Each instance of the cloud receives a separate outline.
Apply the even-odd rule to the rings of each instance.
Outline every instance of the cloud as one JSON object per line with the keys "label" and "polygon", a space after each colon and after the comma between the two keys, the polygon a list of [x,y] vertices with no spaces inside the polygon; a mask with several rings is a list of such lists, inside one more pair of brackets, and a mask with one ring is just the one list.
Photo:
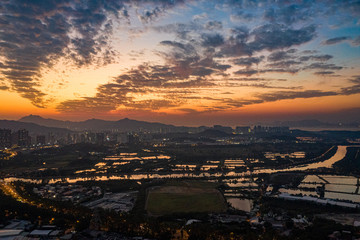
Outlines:
{"label": "cloud", "polygon": [[258,65],[264,58],[264,56],[259,56],[261,57],[254,57],[238,58],[233,60],[232,62],[237,65],[242,66],[251,67],[253,64]]}
{"label": "cloud", "polygon": [[9,83],[11,89],[17,92],[22,96],[29,99],[35,106],[42,107],[46,106],[46,94],[39,90],[40,83],[37,79],[41,78],[40,73],[41,69],[52,66],[60,57],[66,57],[74,62],[78,67],[95,64],[101,65],[111,63],[117,52],[111,48],[111,38],[115,20],[129,20],[128,8],[146,3],[149,6],[154,6],[153,11],[144,11],[142,17],[145,22],[155,19],[160,13],[181,3],[184,1],[131,1],[127,0],[117,1],[94,0],[76,1],[59,1],[55,0],[39,1],[0,1],[0,29],[4,29],[0,35],[0,56],[4,58],[0,67],[0,72]]}
{"label": "cloud", "polygon": [[0,85],[0,90],[9,90],[9,87],[5,85]]}
{"label": "cloud", "polygon": [[224,39],[222,35],[215,33],[217,34],[203,34],[202,37],[202,46],[207,47],[217,47],[223,44],[224,44]]}
{"label": "cloud", "polygon": [[338,66],[334,64],[320,63],[313,63],[305,67],[305,69],[313,69],[330,70],[340,70],[344,68],[342,66]]}
{"label": "cloud", "polygon": [[360,75],[356,75],[358,76],[353,76],[350,80],[350,82],[357,84],[360,84]]}
{"label": "cloud", "polygon": [[330,71],[320,71],[313,73],[316,75],[331,75],[335,73],[336,72]]}
{"label": "cloud", "polygon": [[255,17],[254,15],[248,12],[242,11],[240,10],[235,12],[230,15],[230,20],[234,22],[249,21],[254,19]]}
{"label": "cloud", "polygon": [[326,41],[322,42],[322,44],[327,45],[331,45],[340,43],[347,40],[351,39],[350,37],[346,36],[341,36],[343,37],[338,37],[327,39]]}
{"label": "cloud", "polygon": [[304,43],[308,42],[314,38],[316,34],[316,29],[314,25],[310,25],[299,29],[293,29],[281,24],[266,24],[253,30],[251,34],[254,38],[254,41],[250,42],[249,45],[254,51],[258,51],[266,49],[267,50],[274,50],[282,48],[287,48],[293,46],[300,45]]}
{"label": "cloud", "polygon": [[310,25],[299,29],[293,29],[281,24],[265,24],[250,31],[245,27],[240,27],[232,29],[232,33],[229,38],[225,42],[221,50],[216,56],[221,57],[251,56],[255,53],[264,50],[274,51],[273,50],[288,48],[294,46],[303,44],[312,40],[316,34],[314,25]]}
{"label": "cloud", "polygon": [[[190,92],[186,89],[193,89],[213,86],[215,84],[199,75],[208,75],[200,72],[204,69],[197,68],[197,72],[189,74],[185,74],[181,71],[179,72],[174,65],[170,66],[162,65],[150,65],[144,64],[114,78],[112,82],[100,85],[97,89],[97,94],[93,97],[86,97],[76,100],[70,100],[60,103],[56,108],[62,112],[77,112],[75,111],[91,112],[95,111],[104,112],[115,110],[120,107],[125,107],[133,109],[139,109],[156,110],[163,108],[176,107],[187,100],[181,96],[189,96]],[[158,99],[149,99],[139,100],[133,95],[146,94],[150,93]]]}
{"label": "cloud", "polygon": [[268,64],[267,65],[268,67],[277,68],[284,68],[282,69],[288,68],[294,65],[298,65],[303,63],[302,62],[293,60],[288,60],[284,61],[280,61]]}
{"label": "cloud", "polygon": [[234,74],[239,75],[247,76],[251,76],[259,73],[259,71],[254,69],[241,69],[243,70],[239,70],[235,72],[234,73]]}
{"label": "cloud", "polygon": [[308,90],[304,90],[306,91],[295,91],[291,92],[287,91],[283,91],[268,93],[260,94],[256,95],[256,97],[262,100],[267,102],[271,101],[275,101],[287,99],[306,98],[320,97],[327,96],[332,96],[337,95],[337,93],[332,91],[309,90]]}
{"label": "cloud", "polygon": [[144,23],[148,23],[154,20],[155,19],[157,19],[162,12],[160,8],[159,7],[155,7],[155,8],[151,10],[147,10],[142,13],[139,17],[142,22]]}
{"label": "cloud", "polygon": [[305,90],[303,91],[278,91],[266,93],[259,94],[255,94],[253,99],[224,99],[222,102],[227,105],[233,107],[240,108],[238,107],[243,107],[249,105],[258,104],[268,102],[273,102],[283,100],[302,98],[311,98],[318,97],[331,96],[338,95],[338,93],[336,92],[331,91],[309,90]]}
{"label": "cloud", "polygon": [[360,76],[354,76],[348,80],[354,84],[354,85],[347,87],[345,87],[341,89],[341,93],[345,95],[358,94],[360,93]]}
{"label": "cloud", "polygon": [[233,73],[237,75],[250,76],[257,74],[269,73],[273,72],[282,73],[287,73],[294,74],[298,72],[299,70],[300,69],[280,68],[271,68],[267,69],[263,69],[259,70],[251,69],[245,69],[239,70]]}
{"label": "cloud", "polygon": [[351,42],[353,46],[360,46],[360,36],[357,37]]}
{"label": "cloud", "polygon": [[[277,87],[254,81],[277,81],[263,78],[250,78],[250,76],[271,73],[291,73],[313,70],[316,75],[333,75],[339,70],[347,67],[329,63],[334,57],[319,50],[295,51],[295,47],[305,45],[317,37],[317,32],[322,33],[324,22],[334,26],[344,19],[352,24],[358,15],[359,4],[353,1],[347,3],[308,2],[270,1],[239,1],[231,0],[207,2],[187,2],[180,0],[162,0],[158,1],[146,0],[121,0],[109,1],[103,0],[61,1],[51,0],[45,1],[5,0],[0,3],[0,74],[5,80],[1,89],[8,88],[31,100],[33,104],[39,107],[45,107],[50,97],[46,94],[41,74],[45,69],[50,68],[60,59],[65,58],[77,67],[102,66],[113,62],[119,53],[112,48],[114,39],[124,38],[121,33],[114,38],[113,33],[129,29],[140,31],[145,34],[158,34],[155,39],[166,37],[159,42],[153,52],[164,59],[163,63],[143,63],[116,77],[112,81],[99,85],[96,96],[66,101],[60,104],[58,109],[62,111],[73,111],[70,109],[81,109],[81,104],[90,111],[98,110],[107,111],[114,110],[120,107],[134,108],[147,107],[155,109],[179,106],[185,98],[183,91],[198,93],[197,88],[216,88],[226,85],[226,81],[234,76],[255,84],[237,84],[237,86],[252,86],[258,88],[270,88]],[[160,25],[153,25],[156,20],[167,15],[168,10],[180,5],[181,11],[191,9],[188,14],[178,17],[176,10],[170,24]],[[359,37],[335,36],[322,43],[326,45],[347,41],[354,46],[360,45]],[[338,94],[349,94],[357,91],[357,84],[343,88]],[[140,95],[156,95],[155,99],[138,100]],[[169,94],[172,90],[179,99],[169,99]],[[204,11],[213,7],[222,14]],[[256,96],[256,102],[267,101],[264,97]],[[338,8],[341,14],[330,14]],[[203,14],[191,17],[194,12]],[[129,27],[135,18],[135,26]],[[303,97],[309,92],[301,91]],[[313,95],[322,93],[312,91]],[[235,22],[229,23],[229,17]],[[175,22],[179,19],[187,22]],[[313,24],[315,15],[317,22]],[[287,90],[294,90],[292,86]],[[285,95],[289,98],[294,95]]]}
{"label": "cloud", "polygon": [[229,57],[246,56],[250,56],[253,54],[253,50],[247,45],[247,42],[250,36],[249,35],[249,31],[246,27],[242,26],[243,27],[239,27],[232,29],[231,30],[231,34],[226,40],[224,44],[221,48],[220,52],[216,54],[219,57]]}
{"label": "cloud", "polygon": [[287,6],[286,5],[280,8],[275,8],[271,7],[266,10],[263,17],[267,21],[279,23],[290,24],[296,23],[300,21],[304,21],[309,20],[309,18],[313,16],[315,11],[313,10],[311,2],[300,5],[296,4],[292,4]]}
{"label": "cloud", "polygon": [[[279,61],[287,60],[288,59],[293,58],[293,56],[287,51],[276,51],[278,52],[274,52],[270,54],[267,58],[267,60],[272,62]],[[291,51],[290,53],[292,53]]]}
{"label": "cloud", "polygon": [[213,31],[214,30],[221,30],[223,27],[222,22],[218,21],[208,21],[205,25],[204,27],[205,29]]}

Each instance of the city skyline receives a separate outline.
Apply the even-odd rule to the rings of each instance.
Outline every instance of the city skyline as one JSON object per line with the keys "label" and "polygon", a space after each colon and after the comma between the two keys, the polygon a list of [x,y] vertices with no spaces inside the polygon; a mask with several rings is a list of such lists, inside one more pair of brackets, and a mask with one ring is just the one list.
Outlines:
{"label": "city skyline", "polygon": [[357,121],[360,115],[360,35],[359,20],[360,6],[358,2],[316,1],[158,1],[9,1],[0,2],[0,102],[0,119],[18,119],[26,115],[33,114],[48,118],[79,121],[91,118],[114,120],[125,118],[193,126],[213,124],[233,125],[264,120],[295,120],[312,118],[333,121]]}

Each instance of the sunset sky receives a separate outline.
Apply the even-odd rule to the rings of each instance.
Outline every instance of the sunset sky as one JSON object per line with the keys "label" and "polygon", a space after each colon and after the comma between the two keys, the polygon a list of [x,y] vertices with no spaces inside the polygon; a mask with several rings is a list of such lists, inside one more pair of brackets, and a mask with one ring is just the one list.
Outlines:
{"label": "sunset sky", "polygon": [[233,125],[255,121],[295,120],[311,118],[332,121],[343,121],[359,120],[360,112],[360,1],[278,1],[234,0],[214,1],[140,0],[136,1],[54,0],[1,0],[0,8],[0,119],[16,119],[33,113],[48,118],[75,120],[94,118],[117,120],[126,117],[140,120],[165,122],[179,125],[228,124]]}

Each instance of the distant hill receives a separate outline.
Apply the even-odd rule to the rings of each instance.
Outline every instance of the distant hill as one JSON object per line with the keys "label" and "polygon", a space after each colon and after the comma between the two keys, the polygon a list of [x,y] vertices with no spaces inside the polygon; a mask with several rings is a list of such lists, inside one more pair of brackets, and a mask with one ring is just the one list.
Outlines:
{"label": "distant hill", "polygon": [[293,128],[312,128],[316,129],[317,128],[322,129],[320,128],[327,129],[346,128],[359,128],[360,123],[358,122],[344,123],[335,123],[323,122],[318,120],[312,119],[308,119],[310,120],[291,121],[275,122],[271,125],[278,126],[287,126]]}
{"label": "distant hill", "polygon": [[33,123],[22,122],[18,121],[6,120],[0,120],[0,128],[11,129],[12,131],[16,131],[20,129],[24,129],[28,130],[30,134],[43,135],[50,133],[58,135],[64,135],[71,132],[71,130],[62,128],[50,127],[43,126]]}
{"label": "distant hill", "polygon": [[213,129],[207,129],[197,134],[198,137],[202,137],[215,138],[227,137],[231,135],[229,134],[228,134],[222,131]]}
{"label": "distant hill", "polygon": [[52,119],[46,119],[36,115],[29,115],[18,120],[21,122],[33,123],[44,126],[51,127],[65,128],[76,131],[92,130],[93,131],[113,130],[122,131],[157,131],[155,132],[163,131],[165,132],[169,131],[173,132],[176,131],[180,132],[189,130],[194,128],[185,127],[181,127],[159,123],[155,123],[142,121],[133,120],[126,118],[116,121],[109,121],[97,119],[91,119],[83,121],[78,122],[68,121],[64,121]]}

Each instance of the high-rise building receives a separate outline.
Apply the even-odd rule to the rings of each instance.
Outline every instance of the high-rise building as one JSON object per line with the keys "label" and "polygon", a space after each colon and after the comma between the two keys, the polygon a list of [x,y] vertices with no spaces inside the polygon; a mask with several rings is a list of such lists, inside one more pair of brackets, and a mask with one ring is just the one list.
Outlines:
{"label": "high-rise building", "polygon": [[105,134],[101,132],[100,133],[96,133],[96,143],[99,144],[103,144],[105,139]]}
{"label": "high-rise building", "polygon": [[21,129],[17,131],[16,134],[17,145],[20,146],[27,146],[31,145],[31,137],[29,136],[29,132],[25,129]]}
{"label": "high-rise building", "polygon": [[6,148],[11,147],[12,143],[11,145],[11,130],[9,129],[0,129],[0,148]]}
{"label": "high-rise building", "polygon": [[238,134],[248,134],[252,131],[251,130],[250,126],[237,126],[235,132]]}
{"label": "high-rise building", "polygon": [[46,141],[45,140],[45,135],[37,135],[36,138],[36,144],[39,145],[45,145]]}

